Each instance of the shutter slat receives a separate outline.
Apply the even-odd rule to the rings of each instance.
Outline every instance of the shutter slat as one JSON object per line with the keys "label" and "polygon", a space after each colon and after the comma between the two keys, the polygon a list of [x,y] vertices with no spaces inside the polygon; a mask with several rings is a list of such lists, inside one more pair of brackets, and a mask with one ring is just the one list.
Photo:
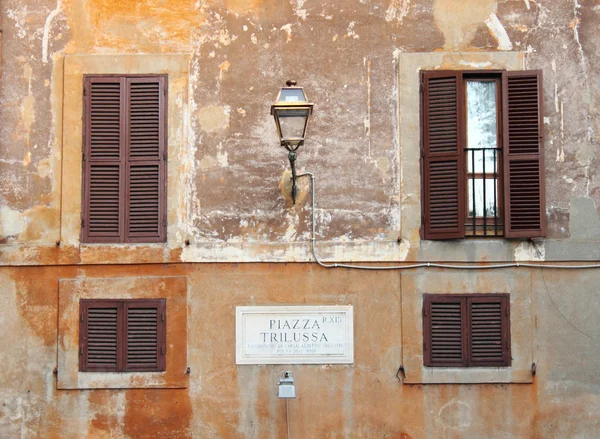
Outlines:
{"label": "shutter slat", "polygon": [[421,115],[423,134],[423,193],[424,239],[447,239],[464,237],[464,205],[463,158],[462,107],[461,97],[462,79],[461,72],[423,72],[422,77],[423,90]]}
{"label": "shutter slat", "polygon": [[467,299],[467,305],[469,321],[469,365],[474,366],[508,366],[510,360],[505,341],[508,337],[509,323],[505,316],[509,298],[505,295],[487,295]]}
{"label": "shutter slat", "polygon": [[85,353],[82,364],[82,370],[99,371],[115,371],[119,369],[117,344],[119,328],[118,320],[119,316],[117,304],[111,305],[105,302],[100,302],[95,304],[91,301],[85,303],[84,310],[88,314],[80,337],[84,338],[86,342],[84,347]]}
{"label": "shutter slat", "polygon": [[127,242],[155,242],[164,241],[166,234],[164,219],[166,206],[165,177],[165,164],[163,160],[163,152],[165,148],[165,120],[166,116],[163,90],[165,86],[164,77],[138,79],[133,78],[128,80],[128,140],[129,144],[128,155],[127,189],[128,191],[126,228]]}
{"label": "shutter slat", "polygon": [[122,121],[123,117],[122,110],[123,95],[122,79],[113,77],[86,77],[85,82],[86,92],[84,104],[84,193],[83,208],[84,228],[82,228],[82,242],[120,242],[122,234],[122,193],[124,189],[122,185],[122,177],[124,157],[122,153],[124,141]]}
{"label": "shutter slat", "polygon": [[164,310],[164,300],[146,301],[126,304],[126,370],[164,370],[164,356],[161,355],[161,349],[164,345],[165,336],[164,331],[165,326],[160,317]]}
{"label": "shutter slat", "polygon": [[503,72],[504,145],[505,199],[505,236],[510,238],[523,237],[540,237],[546,234],[543,151],[542,126],[542,77],[540,71],[524,71],[520,72]]}
{"label": "shutter slat", "polygon": [[120,164],[102,164],[91,162],[89,169],[89,189],[88,208],[89,218],[88,237],[120,237],[120,221],[121,209],[120,192],[121,188],[120,177],[121,168]]}
{"label": "shutter slat", "polygon": [[426,366],[461,366],[466,365],[464,346],[465,341],[463,332],[464,318],[464,299],[456,296],[424,295],[424,361]]}

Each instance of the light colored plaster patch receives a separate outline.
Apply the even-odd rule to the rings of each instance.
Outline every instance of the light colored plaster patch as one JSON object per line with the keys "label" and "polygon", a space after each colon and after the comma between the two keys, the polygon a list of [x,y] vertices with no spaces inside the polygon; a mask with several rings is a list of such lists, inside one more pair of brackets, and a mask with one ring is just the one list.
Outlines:
{"label": "light colored plaster patch", "polygon": [[441,423],[444,429],[461,429],[470,426],[472,422],[472,409],[470,405],[463,401],[453,399],[442,406],[438,413],[438,417],[437,421]]}
{"label": "light colored plaster patch", "polygon": [[410,0],[391,0],[389,7],[386,11],[385,18],[387,22],[396,21],[401,23],[408,13],[410,6]]}
{"label": "light colored plaster patch", "polygon": [[496,0],[435,0],[433,6],[434,21],[439,30],[444,34],[445,39],[444,48],[448,50],[453,50],[468,47],[475,35],[479,25],[489,19],[491,15],[496,13]]}
{"label": "light colored plaster patch", "polygon": [[460,60],[459,63],[461,65],[467,66],[474,69],[484,69],[492,67],[492,63],[488,61],[483,62],[479,62],[464,60]]}
{"label": "light colored plaster patch", "polygon": [[27,220],[25,216],[20,212],[12,209],[7,206],[2,206],[0,209],[0,237],[17,236],[23,232],[27,226]]}
{"label": "light colored plaster patch", "polygon": [[22,8],[18,9],[10,9],[5,12],[7,16],[14,21],[17,32],[16,34],[18,38],[25,38],[27,32],[25,28],[27,21],[28,13],[27,6],[23,6]]}
{"label": "light colored plaster patch", "polygon": [[504,27],[497,17],[495,13],[492,13],[485,22],[491,32],[498,42],[498,49],[503,50],[512,50],[513,45]]}
{"label": "light colored plaster patch", "polygon": [[202,130],[208,133],[211,132],[217,132],[225,129],[229,127],[230,114],[231,110],[229,106],[211,106],[198,109],[196,112],[196,118]]}
{"label": "light colored plaster patch", "polygon": [[56,8],[49,13],[46,19],[43,32],[42,43],[42,62],[47,64],[48,60],[48,55],[49,37],[51,25],[54,19],[60,12],[62,8],[62,0],[57,0]]}
{"label": "light colored plaster patch", "polygon": [[545,261],[545,247],[543,243],[537,244],[539,243],[522,242],[515,250],[514,258],[516,262],[535,261]]}
{"label": "light colored plaster patch", "polygon": [[297,16],[304,21],[307,17],[309,15],[307,11],[304,7],[306,0],[295,0],[291,2],[294,6],[294,11],[296,15]]}
{"label": "light colored plaster patch", "polygon": [[52,166],[50,162],[50,159],[43,159],[38,162],[37,167],[37,171],[38,175],[42,178],[46,178],[51,176],[52,172]]}
{"label": "light colored plaster patch", "polygon": [[281,31],[285,31],[287,36],[286,39],[286,43],[291,41],[292,37],[292,24],[288,23],[288,24],[281,26],[280,29]]}
{"label": "light colored plaster patch", "polygon": [[356,32],[354,29],[356,25],[356,23],[355,21],[351,21],[348,26],[346,35],[344,35],[344,38],[348,38],[359,39],[360,37]]}

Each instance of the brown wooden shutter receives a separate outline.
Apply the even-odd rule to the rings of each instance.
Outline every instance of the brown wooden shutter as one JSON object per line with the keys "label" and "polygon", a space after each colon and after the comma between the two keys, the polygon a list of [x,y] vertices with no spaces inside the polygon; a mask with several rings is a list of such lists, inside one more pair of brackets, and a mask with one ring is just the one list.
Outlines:
{"label": "brown wooden shutter", "polygon": [[166,343],[166,299],[160,299],[156,300],[134,300],[125,302],[125,331],[126,335],[125,352],[125,371],[165,371]]}
{"label": "brown wooden shutter", "polygon": [[123,302],[109,300],[81,300],[80,307],[80,371],[101,371],[106,372],[122,370],[122,355],[120,347],[123,330],[122,325]]}
{"label": "brown wooden shutter", "polygon": [[84,137],[83,166],[83,177],[84,183],[82,221],[82,242],[118,242],[122,240],[123,233],[122,218],[123,207],[124,161],[123,147],[125,140],[122,134],[123,120],[123,79],[116,77],[86,77],[84,85],[84,118],[83,133]]}
{"label": "brown wooden shutter", "polygon": [[510,366],[510,333],[509,300],[508,295],[482,295],[467,298],[468,314],[469,348],[469,366]]}
{"label": "brown wooden shutter", "polygon": [[504,164],[505,182],[505,236],[509,238],[546,236],[546,228],[544,178],[542,106],[543,98],[541,71],[517,71],[513,72],[503,72]]}
{"label": "brown wooden shutter", "polygon": [[422,72],[422,109],[421,113],[422,133],[422,154],[423,182],[422,186],[424,239],[451,239],[464,237],[465,210],[464,173],[464,121],[463,84],[461,72],[438,71],[440,72]]}
{"label": "brown wooden shutter", "polygon": [[464,297],[453,295],[425,295],[424,296],[423,318],[424,326],[424,366],[467,366],[466,334],[464,330],[466,326],[466,309]]}
{"label": "brown wooden shutter", "polygon": [[127,165],[126,186],[127,190],[125,216],[126,242],[160,242],[166,240],[166,98],[166,77],[161,76],[153,77],[135,77],[127,79],[127,105]]}

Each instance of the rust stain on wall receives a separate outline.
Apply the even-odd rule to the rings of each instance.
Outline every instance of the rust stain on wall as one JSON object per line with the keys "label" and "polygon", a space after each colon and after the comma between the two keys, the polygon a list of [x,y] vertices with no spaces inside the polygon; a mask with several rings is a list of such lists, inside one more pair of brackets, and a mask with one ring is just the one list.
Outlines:
{"label": "rust stain on wall", "polygon": [[66,50],[71,53],[84,53],[99,48],[127,50],[141,50],[149,52],[173,52],[189,50],[192,42],[193,30],[204,22],[204,17],[197,2],[189,0],[164,1],[160,0],[146,0],[138,2],[121,2],[109,0],[93,0],[84,3],[68,0],[64,4],[73,37],[69,43]]}
{"label": "rust stain on wall", "polygon": [[127,390],[123,433],[129,436],[142,439],[147,438],[192,438],[193,436],[190,426],[192,411],[190,396],[187,390],[169,390],[169,397],[165,399],[163,390]]}
{"label": "rust stain on wall", "polygon": [[34,332],[43,342],[47,346],[51,346],[56,345],[57,338],[55,325],[57,314],[56,306],[57,300],[56,289],[53,282],[48,278],[48,274],[54,270],[50,267],[37,271],[32,271],[26,268],[16,270],[13,275],[17,290],[17,308],[21,317]]}

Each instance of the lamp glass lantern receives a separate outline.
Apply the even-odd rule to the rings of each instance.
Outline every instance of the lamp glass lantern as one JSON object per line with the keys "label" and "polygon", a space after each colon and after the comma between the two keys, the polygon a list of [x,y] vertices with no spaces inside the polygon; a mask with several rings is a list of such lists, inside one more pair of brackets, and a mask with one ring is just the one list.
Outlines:
{"label": "lamp glass lantern", "polygon": [[296,81],[286,81],[287,87],[282,87],[278,95],[277,100],[271,107],[271,113],[274,117],[282,146],[291,151],[294,151],[303,144],[305,138],[309,116],[311,115],[314,104],[309,102],[303,88],[296,86]]}
{"label": "lamp glass lantern", "polygon": [[271,115],[274,117],[281,144],[289,151],[288,156],[292,170],[292,198],[294,205],[296,200],[296,173],[295,169],[296,151],[304,143],[309,117],[312,112],[314,104],[309,102],[302,87],[298,87],[296,81],[288,80],[285,87],[281,87],[276,101],[271,107]]}

